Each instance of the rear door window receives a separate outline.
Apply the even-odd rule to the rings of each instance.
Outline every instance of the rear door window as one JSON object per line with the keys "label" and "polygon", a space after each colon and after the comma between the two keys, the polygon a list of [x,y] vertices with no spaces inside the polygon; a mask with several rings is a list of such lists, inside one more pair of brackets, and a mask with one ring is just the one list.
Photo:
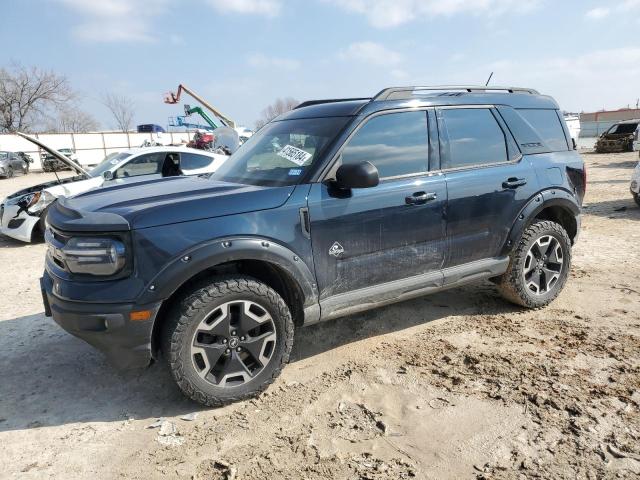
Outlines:
{"label": "rear door window", "polygon": [[440,114],[443,121],[442,126],[446,131],[449,142],[449,158],[444,159],[443,168],[457,168],[507,162],[509,158],[505,134],[491,111],[487,108],[456,108],[454,109],[441,109]]}
{"label": "rear door window", "polygon": [[213,162],[214,158],[203,155],[191,153],[180,153],[180,165],[182,169],[187,170],[193,170],[205,168],[209,166]]}
{"label": "rear door window", "polygon": [[161,173],[163,164],[167,155],[165,152],[153,152],[155,153],[144,154],[137,157],[128,162],[116,171],[116,178],[122,178],[146,175],[157,174]]}
{"label": "rear door window", "polygon": [[525,119],[552,151],[568,151],[568,146],[564,131],[556,110],[546,109],[517,109],[518,113]]}

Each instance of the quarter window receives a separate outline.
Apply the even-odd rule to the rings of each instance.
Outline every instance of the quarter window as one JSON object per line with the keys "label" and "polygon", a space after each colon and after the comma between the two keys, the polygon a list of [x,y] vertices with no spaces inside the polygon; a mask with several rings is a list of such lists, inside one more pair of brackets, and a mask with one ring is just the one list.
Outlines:
{"label": "quarter window", "polygon": [[456,168],[469,166],[505,162],[509,159],[505,135],[491,111],[485,108],[462,108],[460,109],[443,109],[441,113],[449,141],[450,156],[444,163],[446,168]]}
{"label": "quarter window", "polygon": [[425,111],[412,111],[380,115],[369,120],[350,140],[342,152],[342,164],[357,164],[367,161],[375,165],[381,178],[398,176],[426,172],[428,163],[428,138],[427,115]]}
{"label": "quarter window", "polygon": [[552,151],[564,151],[568,150],[567,142],[562,125],[558,116],[556,110],[544,109],[519,109],[518,113],[525,119]]}
{"label": "quarter window", "polygon": [[119,178],[154,174],[158,174],[160,173],[167,154],[163,152],[157,152],[138,156],[118,169],[115,176]]}
{"label": "quarter window", "polygon": [[180,165],[183,170],[193,170],[205,168],[209,166],[213,162],[214,158],[192,153],[180,153]]}

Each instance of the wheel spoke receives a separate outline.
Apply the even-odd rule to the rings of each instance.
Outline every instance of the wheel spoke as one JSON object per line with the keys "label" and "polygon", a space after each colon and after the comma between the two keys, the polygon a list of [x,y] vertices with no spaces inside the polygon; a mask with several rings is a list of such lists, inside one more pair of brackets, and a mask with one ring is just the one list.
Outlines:
{"label": "wheel spoke", "polygon": [[532,285],[536,287],[536,293],[539,293],[541,290],[541,276],[540,271],[536,270],[533,270],[528,280],[529,285]]}
{"label": "wheel spoke", "polygon": [[547,268],[543,268],[543,270],[542,270],[545,280],[545,292],[552,288],[552,287],[559,277],[559,273],[555,271],[551,270]]}
{"label": "wheel spoke", "polygon": [[229,304],[224,304],[215,309],[206,316],[200,324],[198,330],[200,332],[206,332],[212,335],[224,337],[228,336],[230,327],[231,317],[229,310]]}
{"label": "wheel spoke", "polygon": [[247,368],[240,356],[234,349],[227,358],[223,366],[219,375],[219,384],[224,387],[228,381],[237,377],[242,377],[244,381],[248,381],[252,376],[251,372]]}
{"label": "wheel spoke", "polygon": [[525,276],[532,270],[536,267],[537,261],[534,254],[530,251],[529,250],[525,259],[524,265],[524,269],[523,274],[524,272]]}
{"label": "wheel spoke", "polygon": [[274,332],[267,332],[259,336],[247,339],[247,340],[241,343],[242,348],[246,350],[253,358],[256,361],[260,363],[261,367],[265,366],[269,359],[265,354],[265,348],[269,342],[274,341],[276,337]]}
{"label": "wheel spoke", "polygon": [[250,332],[264,323],[272,319],[268,312],[255,304],[250,302],[244,302],[244,307],[242,311],[242,315],[240,317],[240,322],[239,327],[242,332],[246,333]]}
{"label": "wheel spoke", "polygon": [[225,351],[225,347],[220,345],[200,345],[200,347],[206,356],[207,361],[212,369],[218,362]]}
{"label": "wheel spoke", "polygon": [[556,241],[552,249],[549,251],[548,256],[548,262],[550,262],[556,264],[562,264],[563,262],[563,254],[562,249],[559,243],[559,242]]}
{"label": "wheel spoke", "polygon": [[548,236],[544,236],[539,239],[536,243],[538,251],[540,255],[537,259],[540,259],[546,256],[548,252],[552,242],[552,237]]}

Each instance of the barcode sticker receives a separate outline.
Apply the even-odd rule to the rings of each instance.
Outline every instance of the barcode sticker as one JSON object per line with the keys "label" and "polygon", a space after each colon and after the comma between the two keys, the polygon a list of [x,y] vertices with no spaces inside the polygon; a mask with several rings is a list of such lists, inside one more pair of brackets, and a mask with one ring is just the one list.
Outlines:
{"label": "barcode sticker", "polygon": [[301,166],[308,160],[312,157],[312,154],[307,152],[303,150],[290,145],[287,145],[279,151],[277,155],[288,160],[297,165]]}

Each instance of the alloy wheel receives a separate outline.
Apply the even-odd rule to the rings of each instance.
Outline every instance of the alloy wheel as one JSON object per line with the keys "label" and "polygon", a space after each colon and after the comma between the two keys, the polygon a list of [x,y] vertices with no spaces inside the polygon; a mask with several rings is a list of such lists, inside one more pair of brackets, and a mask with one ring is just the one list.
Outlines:
{"label": "alloy wheel", "polygon": [[194,367],[199,376],[208,382],[221,387],[239,386],[249,381],[261,372],[270,362],[274,352],[277,338],[274,321],[266,309],[257,303],[246,300],[238,300],[225,303],[212,310],[198,325],[192,338],[190,355]]}
{"label": "alloy wheel", "polygon": [[564,257],[562,247],[559,241],[554,237],[550,235],[543,235],[534,242],[527,253],[524,264],[523,275],[526,287],[531,293],[538,295],[543,295],[549,292],[555,286],[559,279],[564,265]]}

